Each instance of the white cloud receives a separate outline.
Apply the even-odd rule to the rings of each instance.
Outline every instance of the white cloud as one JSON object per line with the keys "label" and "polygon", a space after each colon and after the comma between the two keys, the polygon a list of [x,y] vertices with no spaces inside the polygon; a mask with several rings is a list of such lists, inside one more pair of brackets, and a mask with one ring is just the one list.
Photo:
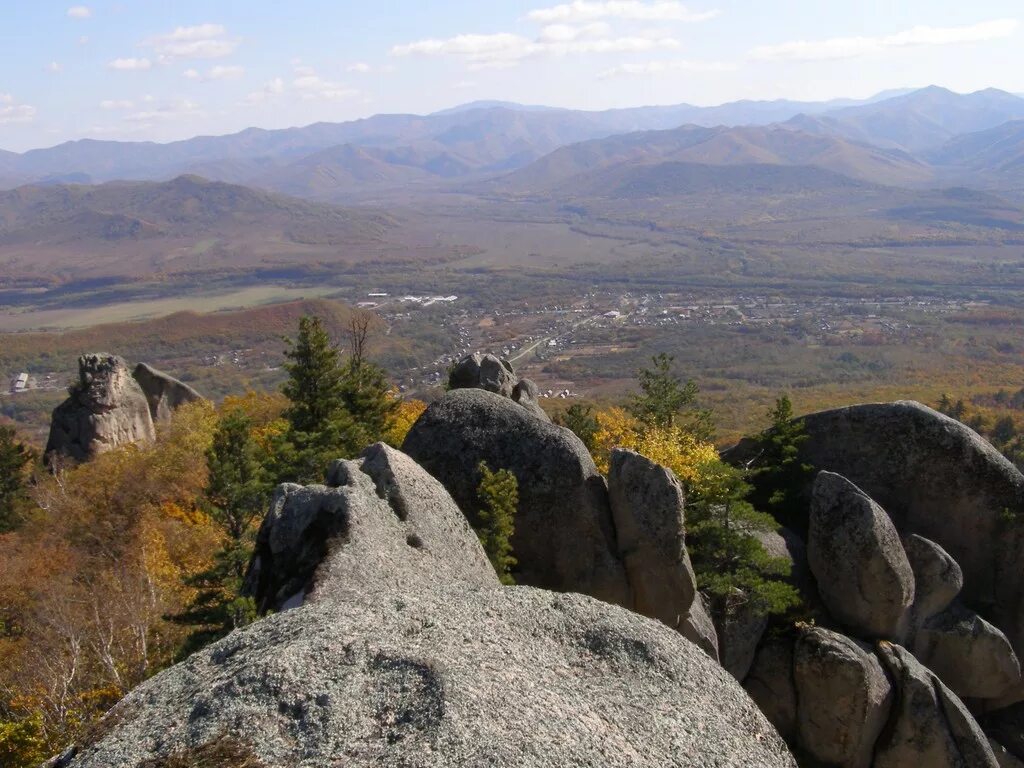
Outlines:
{"label": "white cloud", "polygon": [[55,61],[51,61],[46,68],[48,72],[56,74],[63,71],[63,66],[59,62]]}
{"label": "white cloud", "polygon": [[587,0],[573,0],[575,1],[532,11],[526,15],[530,20],[542,23],[561,22],[578,22],[609,18],[637,21],[655,21],[698,22],[710,19],[719,14],[717,10],[698,12],[692,11],[681,3],[668,0],[652,2],[642,2],[638,0],[608,0],[604,2],[594,2]]}
{"label": "white cloud", "polygon": [[8,93],[0,93],[0,125],[18,123],[25,123],[33,121],[37,112],[36,107],[25,104],[16,103],[13,96]]}
{"label": "white cloud", "polygon": [[356,62],[351,64],[347,67],[347,71],[352,73],[365,74],[371,72],[372,69],[370,65],[364,62]]}
{"label": "white cloud", "polygon": [[78,41],[79,45],[87,45],[89,42],[89,37],[84,35],[79,37]]}
{"label": "white cloud", "polygon": [[260,104],[277,95],[282,94],[285,90],[285,83],[283,78],[277,77],[264,84],[262,89],[249,93],[241,104],[251,106]]}
{"label": "white cloud", "polygon": [[109,69],[120,71],[143,71],[151,69],[153,63],[147,58],[120,58],[110,61],[107,65]]}
{"label": "white cloud", "polygon": [[738,70],[738,64],[730,62],[678,60],[639,63],[630,63],[624,64],[604,70],[597,76],[601,79],[610,79],[620,77],[648,77],[674,73],[682,73],[689,72],[693,73],[726,72]]}
{"label": "white cloud", "polygon": [[92,12],[89,7],[81,5],[69,7],[66,14],[69,17],[77,19],[86,19],[92,17]]}
{"label": "white cloud", "polygon": [[210,68],[204,74],[194,68],[190,68],[184,71],[183,75],[188,79],[204,82],[235,79],[242,77],[246,70],[240,66],[233,66],[219,65]]}
{"label": "white cloud", "polygon": [[881,52],[889,49],[982,42],[1010,37],[1017,31],[1020,22],[1015,19],[1000,19],[959,27],[940,27],[918,26],[889,36],[832,38],[816,41],[795,41],[774,45],[759,46],[750,51],[750,58],[762,60],[787,60],[808,61],[852,58]]}
{"label": "white cloud", "polygon": [[114,100],[108,99],[100,102],[100,107],[105,110],[126,110],[134,108],[134,102],[127,100]]}
{"label": "white cloud", "polygon": [[164,121],[178,119],[184,117],[201,115],[202,111],[197,103],[187,100],[179,100],[162,105],[153,109],[126,115],[122,120],[133,123],[145,123],[150,124],[156,121]]}
{"label": "white cloud", "polygon": [[315,100],[338,101],[346,99],[359,94],[357,90],[336,82],[325,79],[319,76],[312,67],[304,66],[297,66],[294,71],[296,75],[292,82],[292,87],[300,93],[300,97],[304,100]]}
{"label": "white cloud", "polygon": [[460,35],[445,39],[429,39],[392,47],[390,53],[394,56],[449,56],[463,59],[474,69],[514,66],[523,59],[541,55],[606,54],[675,49],[681,46],[679,41],[671,37],[649,36],[643,33],[617,37],[609,37],[610,29],[604,24],[581,27],[557,25],[545,27],[536,41],[511,33]]}
{"label": "white cloud", "polygon": [[232,54],[241,42],[237,39],[228,37],[226,29],[222,24],[202,24],[188,27],[177,27],[173,32],[149,39],[143,44],[154,49],[160,61],[169,61],[175,59],[200,59],[221,58]]}

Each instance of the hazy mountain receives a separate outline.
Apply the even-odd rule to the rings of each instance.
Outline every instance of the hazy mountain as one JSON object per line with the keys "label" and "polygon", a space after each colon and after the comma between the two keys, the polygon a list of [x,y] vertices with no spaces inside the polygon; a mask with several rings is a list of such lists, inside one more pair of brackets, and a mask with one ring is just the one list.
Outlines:
{"label": "hazy mountain", "polygon": [[[568,189],[586,174],[616,166],[643,166],[649,169],[655,164],[664,162],[718,166],[741,166],[768,165],[814,167],[859,180],[887,184],[921,184],[931,179],[931,169],[906,153],[862,145],[832,136],[815,135],[778,127],[705,128],[695,125],[668,131],[635,133],[582,143],[562,148],[533,164],[497,181],[498,188],[520,193],[535,193]],[[593,176],[588,183],[593,193]]]}
{"label": "hazy mountain", "polygon": [[375,246],[397,225],[391,217],[360,210],[353,211],[185,175],[168,182],[112,182],[97,186],[26,186],[0,194],[0,265],[8,275],[74,273],[81,270],[133,272],[189,270],[265,263],[269,257],[286,259],[293,255],[307,257],[317,252],[336,252],[342,243],[348,252]]}
{"label": "hazy mountain", "polygon": [[1014,175],[1024,184],[1024,119],[1005,123],[993,129],[958,136],[927,154],[928,159],[935,164],[981,173],[1001,176]]}
{"label": "hazy mountain", "polygon": [[343,123],[318,123],[304,127],[275,130],[252,128],[227,136],[204,136],[170,143],[101,141],[86,139],[19,154],[0,153],[0,178],[37,181],[46,178],[73,178],[77,174],[99,182],[117,179],[162,180],[189,172],[237,183],[263,176],[278,168],[325,150],[347,144],[379,148],[421,147],[424,142],[442,147],[465,166],[465,173],[496,172],[521,167],[563,145],[622,133],[673,128],[683,125],[762,125],[791,118],[799,113],[818,114],[856,101],[840,100],[816,103],[785,101],[741,101],[708,108],[689,105],[656,106],[591,112],[494,102],[475,102],[429,115],[380,115]]}
{"label": "hazy mountain", "polygon": [[789,125],[803,131],[839,136],[855,141],[916,152],[939,147],[957,135],[989,129],[1011,120],[1024,118],[1024,99],[998,89],[988,89],[969,94],[957,94],[943,88],[933,86],[870,104],[834,110],[812,117],[806,113],[791,120]]}

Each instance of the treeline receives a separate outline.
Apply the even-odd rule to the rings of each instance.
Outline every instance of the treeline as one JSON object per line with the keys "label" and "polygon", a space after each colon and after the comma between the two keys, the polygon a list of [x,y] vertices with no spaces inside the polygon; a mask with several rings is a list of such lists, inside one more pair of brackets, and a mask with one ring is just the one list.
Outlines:
{"label": "treeline", "polygon": [[938,411],[959,421],[982,435],[998,450],[1019,469],[1024,471],[1024,388],[1013,392],[1003,389],[991,394],[977,394],[966,400],[944,393],[936,405]]}

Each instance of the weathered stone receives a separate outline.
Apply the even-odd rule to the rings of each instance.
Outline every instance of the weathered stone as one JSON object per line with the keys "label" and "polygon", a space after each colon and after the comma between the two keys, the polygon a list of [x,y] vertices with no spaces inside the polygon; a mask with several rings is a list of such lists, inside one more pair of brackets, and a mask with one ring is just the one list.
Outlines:
{"label": "weathered stone", "polygon": [[955,602],[944,611],[931,617],[917,631],[913,648],[915,656],[961,698],[998,698],[1022,682],[1019,662],[1006,636],[995,627],[961,604]]}
{"label": "weathered stone", "polygon": [[905,630],[907,611],[914,599],[914,576],[896,530],[885,511],[862,491],[841,475],[821,471],[814,482],[811,505],[808,547],[808,558],[823,602],[832,615],[859,636],[870,638],[899,638]]}
{"label": "weathered stone", "polygon": [[508,398],[512,398],[514,388],[518,380],[513,369],[507,361],[490,354],[474,353],[463,358],[452,370],[449,377],[449,389],[477,388],[496,393]]}
{"label": "weathered stone", "polygon": [[903,538],[903,545],[915,579],[915,599],[912,607],[913,621],[915,628],[932,616],[946,609],[960,592],[963,586],[963,575],[959,565],[942,547],[928,539],[912,534]]}
{"label": "weathered stone", "polygon": [[[837,472],[851,480],[890,514],[898,530],[905,534],[917,533],[941,545],[963,569],[964,584],[961,599],[1008,635],[1019,658],[1024,651],[1024,476],[989,443],[962,424],[916,402],[902,402],[859,405],[811,414],[800,418],[808,437],[801,447],[802,458],[819,469]],[[741,444],[729,454],[739,461],[749,446]]]}
{"label": "weathered stone", "polygon": [[[698,648],[661,623],[584,596],[497,585],[495,575],[462,560],[475,541],[457,509],[396,453],[377,446],[363,460],[335,466],[331,475],[341,486],[285,487],[261,531],[257,580],[263,606],[283,605],[280,585],[313,583],[306,602],[243,628],[140,685],[112,710],[97,743],[82,745],[65,764],[78,768],[166,764],[197,765],[214,744],[230,745],[237,762],[275,768],[298,766],[566,766],[571,765],[795,768],[795,763],[775,731],[734,681]],[[415,496],[421,484],[440,505]]]}
{"label": "weathered stone", "polygon": [[743,687],[784,739],[791,741],[797,734],[797,699],[794,675],[794,641],[788,637],[769,637],[759,646],[750,670],[743,683]]}
{"label": "weathered stone", "polygon": [[681,483],[671,471],[635,452],[616,448],[611,453],[608,477],[608,491],[618,544],[618,553],[624,564],[633,595],[633,610],[661,621],[676,628],[687,614],[696,594],[696,579],[685,544],[684,492]]}
{"label": "weathered stone", "polygon": [[205,399],[195,389],[171,376],[144,363],[139,363],[134,370],[133,376],[140,386],[147,399],[152,420],[156,423],[169,421],[174,411],[183,405]]}
{"label": "weathered stone", "polygon": [[104,354],[87,354],[79,358],[79,379],[69,390],[69,397],[54,410],[46,451],[47,456],[66,456],[80,461],[87,460],[121,445],[151,443],[155,438],[155,431],[147,400],[124,360],[116,356]]}
{"label": "weathered stone", "polygon": [[878,645],[878,654],[896,684],[898,695],[889,725],[876,745],[874,768],[905,768],[912,766],[935,768],[998,768],[998,764],[984,733],[963,704],[931,671],[921,665],[910,652],[898,645],[883,642]]}
{"label": "weathered stone", "polygon": [[690,641],[696,644],[718,663],[719,660],[719,649],[716,629],[712,620],[708,613],[701,595],[698,591],[685,617],[678,628],[679,632]]}
{"label": "weathered stone", "polygon": [[[442,485],[404,454],[380,443],[370,446],[359,460],[335,462],[328,473],[329,486],[283,484],[276,490],[267,516],[260,529],[245,588],[262,612],[300,605],[327,591],[332,594],[373,589],[372,581],[383,580],[399,589],[414,589],[425,574],[440,582],[492,587],[499,582],[474,533]],[[339,551],[340,563],[327,553],[328,540],[344,541],[347,545]]]}
{"label": "weathered stone", "polygon": [[584,445],[570,430],[539,420],[507,398],[479,389],[458,389],[431,405],[411,428],[402,450],[440,480],[470,520],[478,511],[478,465],[483,460],[492,470],[507,469],[518,478],[519,503],[512,549],[518,561],[515,573],[517,583],[557,590],[581,592],[626,607],[633,604],[624,568],[616,555],[615,536],[605,483]]}
{"label": "weathered stone", "polygon": [[546,421],[551,421],[548,415],[539,404],[539,388],[531,379],[523,378],[518,381],[513,390],[512,399],[527,410],[533,415]]}
{"label": "weathered stone", "polygon": [[722,666],[738,680],[742,681],[747,675],[751,667],[759,643],[768,625],[768,616],[749,601],[737,601],[737,605],[729,611],[728,616],[714,616],[719,644],[719,655]]}
{"label": "weathered stone", "polygon": [[995,740],[989,737],[988,741],[998,764],[999,768],[1024,768],[1024,763],[1016,757],[1004,746]]}
{"label": "weathered stone", "polygon": [[808,627],[801,630],[794,649],[793,670],[797,703],[797,727],[801,748],[824,764],[853,768],[868,768],[871,764],[874,745],[886,722],[893,702],[892,685],[881,665],[869,646],[837,633],[820,628]]}

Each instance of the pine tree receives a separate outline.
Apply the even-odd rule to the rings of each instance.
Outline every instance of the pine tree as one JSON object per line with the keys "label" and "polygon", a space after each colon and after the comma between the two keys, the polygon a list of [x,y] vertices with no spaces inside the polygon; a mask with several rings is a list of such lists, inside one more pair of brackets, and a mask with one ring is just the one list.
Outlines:
{"label": "pine tree", "polygon": [[767,413],[771,425],[756,438],[758,452],[750,466],[750,479],[754,487],[749,499],[757,508],[770,513],[780,522],[802,530],[806,528],[806,504],[803,495],[813,476],[813,467],[800,459],[801,445],[808,439],[803,422],[793,418],[792,404],[788,396],[784,395],[776,400],[775,407]]}
{"label": "pine tree", "polygon": [[768,615],[784,613],[799,602],[798,591],[782,580],[789,575],[790,565],[787,559],[770,557],[754,533],[777,530],[779,526],[771,515],[757,511],[747,499],[752,487],[744,479],[744,471],[719,461],[705,469],[699,489],[691,498],[687,506],[687,544],[701,591],[709,597],[712,614],[719,620],[727,620],[741,604],[746,604],[757,614]]}
{"label": "pine tree", "polygon": [[26,486],[25,469],[34,459],[34,453],[17,439],[16,431],[11,427],[3,425],[0,429],[0,534],[15,527],[19,521],[18,507],[25,495]]}
{"label": "pine tree", "polygon": [[665,353],[659,353],[652,358],[652,367],[637,370],[641,392],[632,396],[628,409],[630,413],[645,425],[660,428],[680,426],[699,439],[706,440],[711,438],[713,427],[709,411],[693,407],[699,389],[693,380],[683,381],[673,370],[674,357]]}
{"label": "pine tree", "polygon": [[503,584],[509,585],[515,583],[510,571],[517,561],[512,552],[512,538],[515,528],[515,521],[518,505],[518,485],[516,477],[508,470],[491,471],[485,462],[481,462],[478,467],[481,478],[477,491],[480,506],[475,527],[484,550]]}
{"label": "pine tree", "polygon": [[354,455],[364,447],[362,433],[346,406],[345,398],[346,388],[345,374],[337,347],[333,345],[319,318],[307,316],[300,320],[298,336],[285,353],[288,360],[284,366],[290,376],[281,389],[291,403],[284,413],[288,426],[277,447],[277,476],[280,481],[321,482],[331,460]]}
{"label": "pine tree", "polygon": [[562,414],[558,414],[555,418],[556,423],[567,428],[579,437],[589,451],[594,452],[596,445],[595,439],[599,429],[598,420],[591,406],[577,403],[572,405]]}
{"label": "pine tree", "polygon": [[203,507],[224,538],[223,544],[215,554],[213,566],[189,579],[188,584],[199,591],[186,610],[174,618],[176,622],[199,627],[189,637],[183,649],[184,656],[255,619],[255,606],[252,599],[241,595],[245,571],[252,553],[255,523],[264,515],[270,490],[262,452],[253,437],[251,420],[239,409],[227,413],[221,418],[207,454],[208,478]]}

